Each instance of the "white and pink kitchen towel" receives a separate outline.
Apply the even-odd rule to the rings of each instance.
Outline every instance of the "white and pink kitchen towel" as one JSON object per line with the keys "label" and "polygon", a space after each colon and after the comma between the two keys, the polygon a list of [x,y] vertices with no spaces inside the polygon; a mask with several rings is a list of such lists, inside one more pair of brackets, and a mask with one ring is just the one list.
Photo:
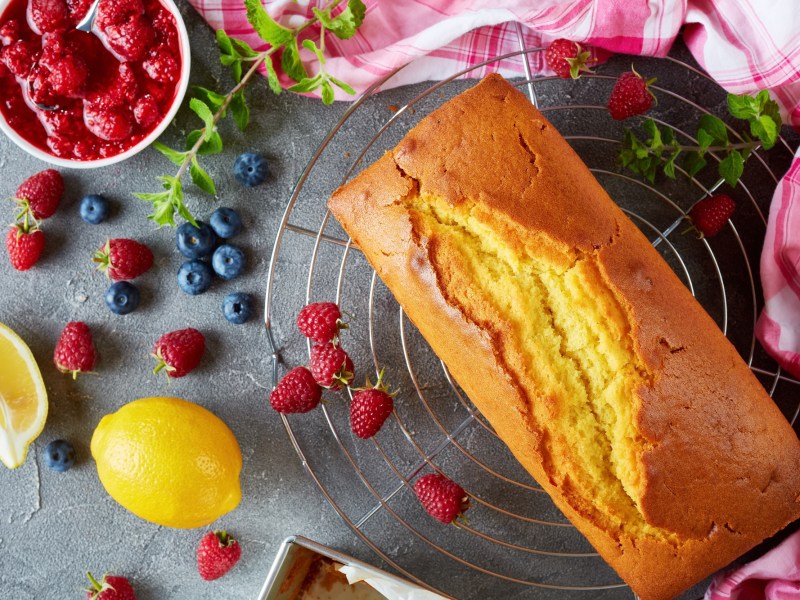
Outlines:
{"label": "white and pink kitchen towel", "polygon": [[[725,90],[739,94],[768,89],[781,106],[784,122],[800,131],[800,0],[364,0],[368,8],[365,22],[353,38],[345,41],[326,37],[327,71],[362,92],[400,66],[413,63],[390,81],[395,86],[443,78],[497,56],[520,50],[516,24],[520,23],[526,47],[541,47],[560,37],[618,53],[664,57],[680,33],[697,61]],[[789,372],[800,378],[800,151],[777,187],[772,201],[760,270],[766,304],[757,324],[757,336],[771,355]],[[800,531],[770,553],[732,573],[720,576],[706,596],[707,600],[800,600]],[[242,0],[189,0],[214,29],[222,29],[257,48],[265,46],[248,24]],[[295,0],[262,0],[267,10],[280,23],[291,26],[307,19],[322,1]],[[473,70],[469,76],[482,77],[491,69],[510,77],[524,74],[521,57]],[[530,56],[535,74],[548,72],[541,51]],[[337,90],[337,99],[350,99]]]}

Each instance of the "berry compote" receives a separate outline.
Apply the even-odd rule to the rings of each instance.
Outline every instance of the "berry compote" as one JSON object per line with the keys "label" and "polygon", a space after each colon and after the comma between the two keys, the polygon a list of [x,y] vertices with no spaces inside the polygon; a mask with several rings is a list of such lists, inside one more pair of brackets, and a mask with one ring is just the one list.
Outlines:
{"label": "berry compote", "polygon": [[175,99],[182,65],[176,20],[158,0],[101,0],[94,26],[96,35],[75,30],[75,26],[88,10],[91,0],[12,0],[0,18],[0,109],[9,125],[22,137],[35,146],[56,157],[89,161],[118,155],[140,142],[161,122]]}

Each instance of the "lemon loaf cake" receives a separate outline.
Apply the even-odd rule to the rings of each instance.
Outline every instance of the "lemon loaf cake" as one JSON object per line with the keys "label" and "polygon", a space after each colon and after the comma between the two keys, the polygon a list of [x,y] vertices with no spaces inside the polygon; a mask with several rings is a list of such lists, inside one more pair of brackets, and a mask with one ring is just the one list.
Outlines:
{"label": "lemon loaf cake", "polygon": [[554,502],[643,600],[671,599],[800,516],[800,446],[796,434],[733,347],[635,225],[622,213],[559,133],[523,95],[499,76],[491,76],[426,117],[393,149],[332,195],[329,207],[463,389],[520,462],[553,498]]}

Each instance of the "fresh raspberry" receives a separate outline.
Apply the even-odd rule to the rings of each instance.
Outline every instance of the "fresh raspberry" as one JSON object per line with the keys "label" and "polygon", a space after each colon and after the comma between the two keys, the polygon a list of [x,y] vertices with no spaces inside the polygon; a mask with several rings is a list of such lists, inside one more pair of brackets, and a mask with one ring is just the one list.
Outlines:
{"label": "fresh raspberry", "polygon": [[309,368],[315,380],[320,386],[337,392],[344,386],[349,385],[354,376],[354,367],[352,361],[343,349],[331,343],[326,344],[319,344],[312,347],[310,355]]}
{"label": "fresh raspberry", "polygon": [[95,22],[95,26],[101,31],[105,31],[108,26],[121,24],[133,17],[144,14],[144,6],[142,0],[101,0]]}
{"label": "fresh raspberry", "polygon": [[91,372],[94,367],[96,358],[92,335],[88,326],[82,322],[68,322],[62,332],[54,351],[54,362],[59,371],[63,373],[70,373],[75,380],[79,373]]}
{"label": "fresh raspberry", "polygon": [[144,16],[136,16],[123,23],[106,27],[105,32],[107,41],[111,49],[125,61],[137,61],[143,58],[147,52],[153,45],[155,38],[155,32],[153,28]]}
{"label": "fresh raspberry", "polygon": [[622,120],[645,112],[650,109],[654,101],[654,97],[649,87],[656,79],[646,80],[636,72],[632,70],[621,75],[617,80],[608,101],[608,109],[613,119]]}
{"label": "fresh raspberry", "polygon": [[197,560],[198,570],[201,578],[207,581],[216,580],[224,575],[239,561],[241,554],[241,547],[238,541],[224,531],[215,531],[207,533],[202,537],[197,549]]}
{"label": "fresh raspberry", "polygon": [[142,62],[142,67],[148,76],[155,81],[162,83],[170,83],[177,80],[179,75],[179,66],[175,58],[167,51],[163,49],[159,49],[151,52],[147,59]]}
{"label": "fresh raspberry", "polygon": [[699,237],[710,237],[715,235],[720,232],[733,214],[736,207],[734,200],[729,196],[725,194],[718,194],[702,199],[692,207],[689,213],[689,217],[695,230],[699,233]]}
{"label": "fresh raspberry", "polygon": [[337,304],[330,302],[318,302],[304,306],[298,315],[297,320],[298,328],[304,336],[311,339],[319,344],[323,344],[331,342],[337,338],[339,330],[348,327],[341,319],[341,312]]}
{"label": "fresh raspberry", "polygon": [[143,128],[147,128],[156,123],[161,117],[161,112],[157,102],[153,96],[149,94],[145,94],[137,100],[133,110],[134,117],[139,126]]}
{"label": "fresh raspberry", "polygon": [[558,77],[566,79],[570,78],[579,79],[581,72],[592,72],[587,65],[592,62],[595,62],[590,51],[586,51],[576,42],[561,38],[556,40],[550,44],[546,51],[545,58],[548,65]]}
{"label": "fresh raspberry", "polygon": [[30,0],[28,12],[33,31],[40,35],[46,32],[61,31],[68,29],[72,24],[72,20],[65,0]]}
{"label": "fresh raspberry", "polygon": [[6,245],[10,261],[13,267],[19,271],[24,271],[30,269],[39,259],[43,250],[45,241],[44,234],[41,230],[35,228],[26,232],[21,226],[14,225],[9,230],[6,237]]}
{"label": "fresh raspberry", "polygon": [[20,30],[19,22],[12,19],[0,26],[0,42],[4,46],[10,45],[20,39],[19,29]]}
{"label": "fresh raspberry", "polygon": [[447,524],[451,523],[469,508],[469,498],[463,488],[443,475],[434,473],[422,477],[415,483],[413,488],[419,500],[427,512],[436,519]]}
{"label": "fresh raspberry", "polygon": [[374,387],[367,380],[367,388],[359,390],[353,396],[350,407],[350,419],[352,431],[361,439],[367,439],[375,435],[381,428],[392,412],[394,407],[393,400],[383,379],[383,372],[382,370]]}
{"label": "fresh raspberry", "polygon": [[322,389],[316,382],[312,374],[306,367],[298,366],[289,371],[279,382],[270,394],[269,401],[273,409],[280,413],[305,413],[315,408],[321,401]]}
{"label": "fresh raspberry", "polygon": [[[52,216],[57,210],[64,192],[63,178],[59,172],[53,169],[48,169],[30,176],[19,186],[16,192],[16,201],[24,211],[28,211],[36,219],[46,219]],[[23,212],[18,218],[24,216]]]}
{"label": "fresh raspberry", "polygon": [[133,130],[132,115],[130,110],[124,107],[111,108],[107,109],[96,109],[91,103],[87,103],[84,108],[84,121],[88,130],[93,134],[102,140],[109,141],[119,141],[127,139],[131,134]]}
{"label": "fresh raspberry", "polygon": [[79,97],[88,78],[88,68],[83,58],[73,55],[67,55],[56,62],[51,69],[48,79],[50,85],[53,93],[67,97]]}
{"label": "fresh raspberry", "polygon": [[11,72],[16,76],[22,78],[26,78],[38,57],[38,53],[35,48],[30,42],[22,41],[17,41],[12,44],[4,47],[0,50],[0,59]]}
{"label": "fresh raspberry", "polygon": [[205,351],[205,338],[201,332],[193,327],[166,333],[158,339],[154,345],[153,356],[157,361],[154,373],[164,370],[170,378],[182,378],[197,367]]}
{"label": "fresh raspberry", "polygon": [[87,590],[86,600],[136,600],[136,595],[130,583],[124,576],[105,575],[99,583],[90,573],[86,573],[93,587]]}
{"label": "fresh raspberry", "polygon": [[98,270],[104,271],[113,280],[117,281],[134,279],[149,270],[154,261],[153,252],[145,245],[132,239],[120,238],[115,238],[110,240],[94,254],[93,261],[98,263]]}

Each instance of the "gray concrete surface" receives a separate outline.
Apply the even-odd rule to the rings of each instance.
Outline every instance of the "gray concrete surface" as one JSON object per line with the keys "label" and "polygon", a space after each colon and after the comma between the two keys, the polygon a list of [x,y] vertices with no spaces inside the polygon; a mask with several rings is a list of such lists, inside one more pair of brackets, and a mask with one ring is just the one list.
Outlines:
{"label": "gray concrete surface", "polygon": [[[255,599],[282,538],[299,533],[378,565],[387,566],[336,514],[305,470],[279,418],[266,405],[272,374],[262,307],[249,325],[228,325],[219,308],[224,294],[243,290],[263,299],[269,260],[280,219],[293,186],[317,146],[347,108],[344,103],[325,108],[317,101],[285,94],[275,97],[260,81],[249,90],[254,123],[244,135],[223,123],[224,153],[204,161],[219,187],[219,203],[190,189],[188,201],[197,216],[207,216],[218,204],[236,207],[244,217],[245,231],[236,241],[247,251],[247,275],[233,282],[217,282],[207,294],[192,298],[179,291],[174,275],[181,262],[171,230],[157,230],[145,219],[148,206],[132,197],[130,192],[156,190],[155,176],[174,172],[171,164],[153,150],[99,171],[64,171],[67,191],[61,212],[45,225],[48,241],[44,257],[34,271],[18,273],[0,259],[0,318],[27,340],[40,364],[49,394],[50,415],[24,466],[16,470],[0,469],[0,599],[64,599],[81,597],[85,571],[120,573],[132,578],[140,600]],[[89,451],[90,434],[102,416],[137,398],[164,394],[181,396],[208,407],[230,425],[240,443],[244,457],[242,505],[213,525],[233,532],[243,544],[243,559],[228,576],[211,584],[201,581],[195,570],[195,547],[203,530],[175,530],[146,523],[121,508],[102,490]],[[345,517],[359,521],[378,502],[355,475],[355,464],[380,495],[388,495],[400,481],[379,454],[384,451],[403,474],[415,468],[421,456],[406,440],[429,452],[441,437],[425,418],[405,369],[395,304],[379,283],[372,302],[378,324],[371,345],[368,316],[369,271],[356,255],[346,266],[354,272],[344,288],[343,301],[352,307],[356,323],[346,342],[358,365],[370,365],[373,351],[392,370],[402,391],[397,407],[409,430],[391,427],[377,445],[358,445],[347,433],[336,443],[322,412],[289,421],[309,464]],[[597,559],[551,562],[489,544],[421,518],[407,491],[401,491],[363,523],[363,535],[400,567],[460,598],[630,598],[627,589],[598,592],[547,592],[492,577],[455,563],[400,523],[398,515],[437,545],[484,567],[513,576],[549,578],[559,583],[617,581]],[[305,187],[289,222],[316,232],[326,198],[357,150],[391,114],[389,105],[402,104],[426,86],[387,92],[369,101],[336,139]],[[148,243],[156,254],[156,267],[138,281],[144,297],[139,311],[124,317],[112,315],[102,303],[107,280],[93,270],[89,255],[108,237],[133,237]],[[278,258],[273,315],[274,334],[283,354],[281,368],[302,361],[306,347],[292,330],[292,320],[304,297],[313,238],[288,233]],[[152,374],[148,354],[155,339],[165,331],[194,326],[207,334],[208,351],[198,371],[170,385]],[[743,353],[748,354],[752,328],[750,285],[735,242],[728,233],[713,244],[722,262],[730,305],[728,329]],[[93,329],[101,359],[95,375],[72,381],[55,370],[51,357],[59,332],[68,320],[85,320]],[[449,431],[459,424],[465,407],[454,399],[434,359],[407,322],[405,333],[420,380]],[[193,83],[215,87],[231,83],[217,62],[212,33],[187,4],[180,3],[192,39]],[[724,97],[716,87],[668,61],[636,60],[637,66],[659,76],[659,82],[720,113]],[[764,171],[755,171],[747,182],[756,204],[746,198],[736,222],[754,266],[763,230],[754,207],[766,208],[774,183]],[[588,550],[580,536],[544,533],[532,543],[509,531],[518,524],[476,509],[471,523],[483,533],[550,550]],[[466,467],[461,452],[437,455],[436,463],[462,473],[473,491],[527,515],[529,493],[512,502],[517,493]],[[476,424],[457,434],[465,450],[522,482],[526,477]],[[708,253],[680,236],[672,242],[685,250],[698,293],[721,322],[717,279],[707,275]],[[0,142],[0,196],[9,197],[23,178],[43,167],[3,138]],[[266,185],[250,190],[238,186],[231,173],[234,157],[248,149],[268,155],[273,171]],[[323,244],[311,292],[314,298],[333,297],[341,255],[340,246]],[[63,475],[44,467],[42,448],[56,437],[72,440],[78,452],[78,466]],[[85,225],[78,216],[78,199],[90,192],[102,193],[114,201],[113,217],[100,226]],[[563,131],[607,128],[611,138],[622,131],[586,113],[551,115]],[[592,86],[567,91],[541,85],[542,105],[598,99]],[[622,202],[640,214],[638,186],[600,177]],[[332,395],[327,413],[337,431],[346,432],[344,399]],[[696,118],[664,96],[658,114],[673,122]],[[185,109],[161,140],[174,145],[194,117]],[[685,208],[698,190],[664,182],[663,189]],[[658,204],[643,211],[662,229],[675,215]],[[613,153],[598,148],[585,150],[599,167],[613,169]],[[781,383],[776,394],[788,414],[796,404],[793,387]],[[786,149],[773,152],[767,163],[779,174],[789,161]],[[558,513],[539,497],[536,512],[558,521]],[[774,373],[774,366],[758,351],[755,363]],[[615,73],[629,61],[620,57],[604,68]],[[398,132],[425,111],[421,109],[400,121]],[[10,203],[0,207],[9,223],[13,217]],[[686,50],[678,47],[673,54],[687,60]],[[334,223],[325,233],[341,235]],[[701,585],[685,598],[699,597]]]}

